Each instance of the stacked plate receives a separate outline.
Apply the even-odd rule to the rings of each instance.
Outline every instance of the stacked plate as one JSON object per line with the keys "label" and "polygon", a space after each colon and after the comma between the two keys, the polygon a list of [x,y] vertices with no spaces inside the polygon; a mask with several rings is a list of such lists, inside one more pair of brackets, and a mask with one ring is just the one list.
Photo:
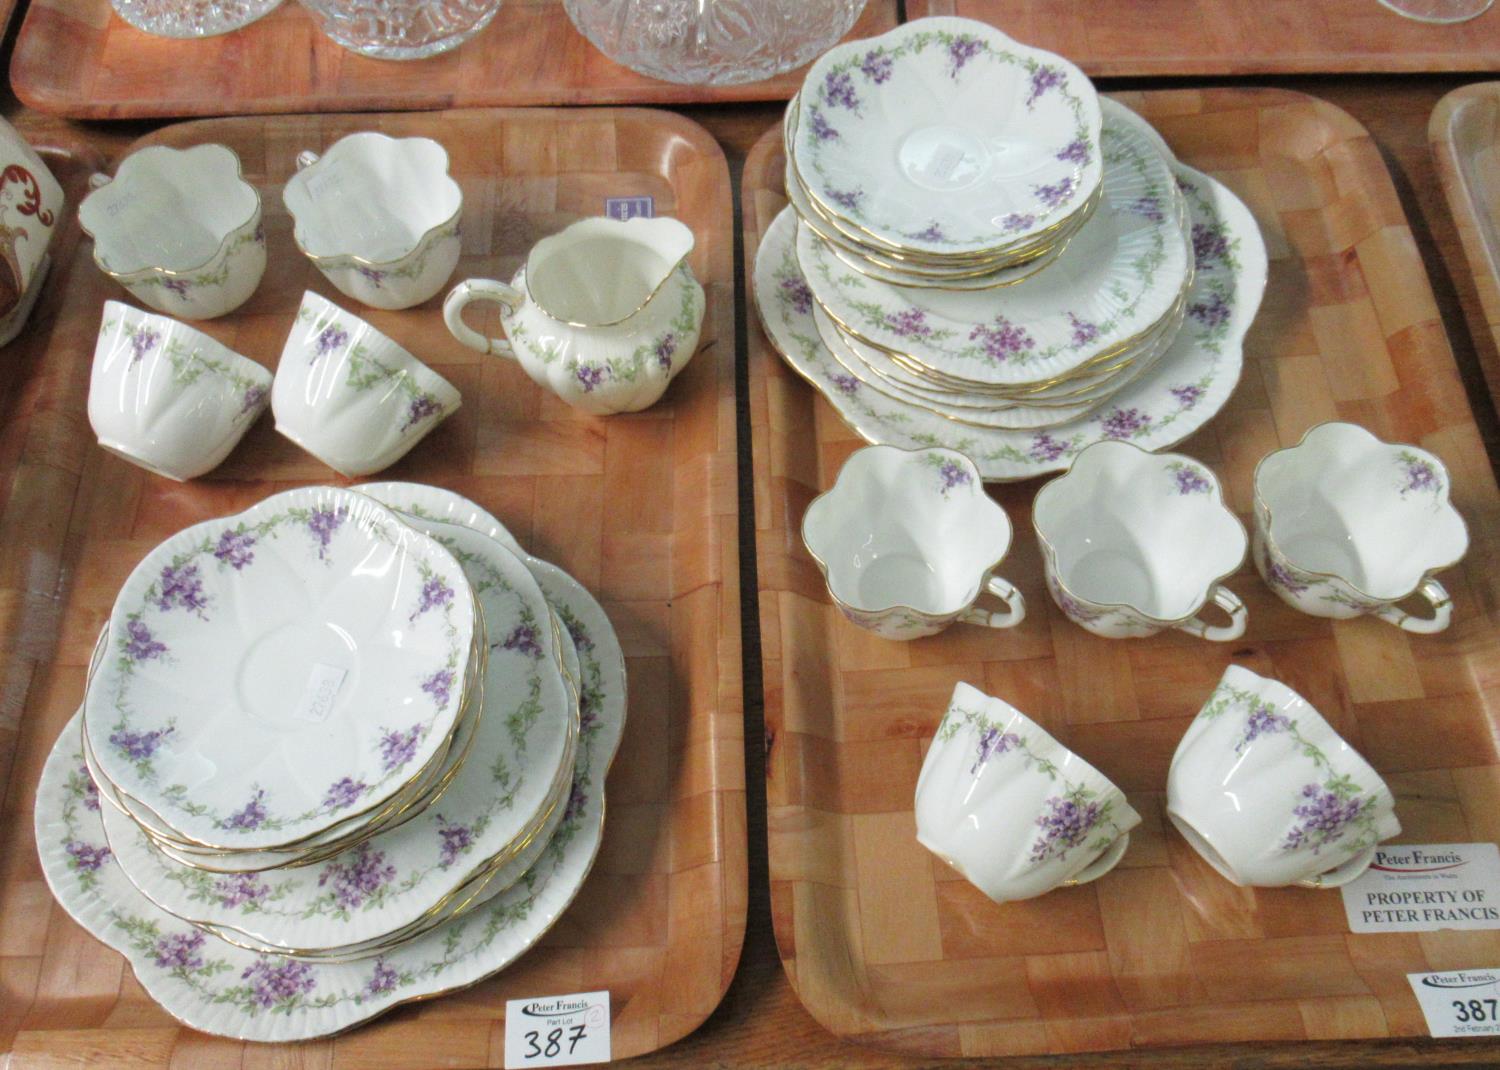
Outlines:
{"label": "stacked plate", "polygon": [[[602,781],[624,721],[624,666],[618,642],[598,604],[565,572],[526,555],[495,519],[451,492],[412,484],[374,484],[350,490],[319,486],[278,494],[235,516],[191,527],[153,549],[125,582],[97,647],[81,712],[53,750],[37,801],[37,838],[50,885],[70,914],[127,955],[154,996],[186,1022],[209,1031],[281,1040],[336,1031],[392,1005],[476,979],[505,965],[550,927],[580,885],[599,844]],[[452,954],[472,914],[487,915],[490,937],[461,957]],[[358,998],[312,999],[320,977],[345,986],[358,976]],[[282,1024],[259,1021],[268,1008],[288,1013]],[[531,909],[548,887],[550,910]],[[521,931],[497,944],[499,928]]]}
{"label": "stacked plate", "polygon": [[839,46],[813,66],[785,118],[787,207],[763,236],[754,278],[757,303],[773,343],[870,442],[958,447],[973,456],[987,480],[1018,479],[1066,467],[1077,450],[1103,437],[1131,438],[1152,449],[1175,442],[1199,426],[1223,403],[1238,376],[1242,338],[1265,286],[1265,250],[1249,211],[1222,186],[1178,163],[1150,125],[1121,105],[1099,98],[1085,76],[1062,58],[1018,44],[986,25],[953,17],[910,22],[879,38]]}

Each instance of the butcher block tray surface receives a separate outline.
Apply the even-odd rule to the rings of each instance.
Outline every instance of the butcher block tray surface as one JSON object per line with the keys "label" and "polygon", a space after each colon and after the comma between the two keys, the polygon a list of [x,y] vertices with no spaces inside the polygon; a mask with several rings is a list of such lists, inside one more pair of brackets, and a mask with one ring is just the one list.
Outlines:
{"label": "butcher block tray surface", "polygon": [[[787,99],[800,85],[802,70],[760,82],[726,87],[678,85],[642,76],[608,59],[574,28],[559,0],[506,0],[491,24],[473,39],[439,57],[401,62],[365,58],[343,49],[321,33],[311,15],[293,0],[243,30],[197,41],[150,37],[114,16],[109,0],[32,0],[14,51],[10,77],[17,96],[36,109],[77,118],[139,118],[305,112],[413,110],[482,106],[656,104]],[[896,23],[896,0],[871,0],[851,36],[883,33]]]}
{"label": "butcher block tray surface", "polygon": [[[1102,640],[1066,621],[1047,596],[1029,512],[1039,481],[992,488],[1019,533],[1002,572],[1025,593],[1028,618],[1005,633],[966,625],[908,644],[880,640],[839,615],[798,535],[803,511],[862,442],[777,355],[757,325],[749,330],[757,547],[767,733],[768,832],[774,928],[785,968],[803,1003],[827,1029],[862,1043],[929,1056],[1002,1056],[1259,1041],[1290,1042],[1424,1036],[1427,1028],[1406,976],[1409,972],[1494,966],[1500,962],[1500,932],[1351,934],[1337,891],[1239,889],[1223,879],[1171,828],[1163,813],[1167,765],[1188,724],[1230,662],[1282,679],[1308,698],[1389,781],[1406,843],[1500,840],[1500,767],[1494,706],[1500,674],[1500,499],[1411,234],[1377,147],[1348,114],[1308,96],[1277,90],[1217,89],[1118,94],[1156,125],[1183,160],[1223,181],[1246,201],[1263,230],[1272,266],[1264,304],[1248,339],[1244,375],[1223,412],[1179,447],[1219,473],[1230,505],[1248,521],[1254,463],[1323,420],[1354,420],[1386,439],[1420,444],[1444,458],[1473,541],[1466,561],[1441,577],[1456,600],[1452,627],[1440,636],[1416,637],[1370,617],[1336,622],[1300,614],[1278,600],[1248,566],[1227,582],[1250,608],[1244,639],[1216,645],[1172,631],[1147,640]],[[1016,705],[1122,787],[1143,819],[1119,868],[1097,882],[998,907],[916,843],[911,797],[925,750],[956,682],[965,680]],[[780,130],[769,130],[747,162],[742,199],[747,275],[762,234],[783,205]],[[1361,1046],[1327,1060],[1365,1066],[1391,1049]],[[1444,1045],[1451,1057],[1483,1056],[1484,1048]]]}
{"label": "butcher block tray surface", "polygon": [[[608,780],[603,849],[577,900],[539,946],[497,977],[462,992],[395,1011],[372,1025],[283,1054],[186,1030],[146,996],[122,957],[85,933],[50,898],[34,851],[31,811],[43,760],[80,699],[89,651],[123,578],[147,550],[170,533],[295,485],[343,481],[261,421],[220,470],[186,485],[153,476],[95,447],[84,411],[90,361],[103,300],[126,296],[90,264],[90,244],[72,240],[39,316],[43,328],[5,356],[17,371],[0,440],[4,492],[0,688],[0,1052],[11,1052],[9,1070],[84,1060],[96,1066],[247,1066],[278,1058],[319,1068],[501,1065],[505,999],[609,989],[615,1057],[651,1052],[692,1031],[716,1007],[737,965],[747,910],[737,547],[731,207],[725,159],[705,132],[680,116],[631,110],[483,110],[414,114],[223,119],[167,127],[144,140],[168,145],[220,142],[236,150],[264,203],[270,268],[247,306],[203,329],[255,360],[274,365],[305,287],[348,305],[297,252],[279,192],[301,149],[321,151],[344,134],[366,128],[439,139],[464,192],[464,253],[456,275],[509,278],[533,242],[580,216],[602,214],[606,197],[652,197],[656,212],[689,223],[698,239],[691,263],[708,296],[703,348],[650,411],[606,419],[583,416],[535,386],[515,364],[463,349],[444,329],[438,298],[406,313],[357,310],[463,390],[464,407],[399,464],[377,477],[431,482],[469,496],[496,514],[528,550],[565,568],[601,599],[627,654],[630,696],[625,738]],[[91,165],[67,174],[75,203]]]}

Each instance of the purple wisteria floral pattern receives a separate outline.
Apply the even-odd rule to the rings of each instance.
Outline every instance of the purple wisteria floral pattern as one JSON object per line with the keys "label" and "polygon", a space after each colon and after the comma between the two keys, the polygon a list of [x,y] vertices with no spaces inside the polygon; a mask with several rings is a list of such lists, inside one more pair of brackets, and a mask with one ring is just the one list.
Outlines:
{"label": "purple wisteria floral pattern", "polygon": [[1212,479],[1200,468],[1182,461],[1174,461],[1165,466],[1172,480],[1175,491],[1178,495],[1201,494],[1211,494],[1214,486]]}
{"label": "purple wisteria floral pattern", "polygon": [[[603,805],[592,785],[606,756],[593,743],[603,726],[597,722],[582,737],[568,815],[539,860],[514,887],[464,918],[379,957],[346,964],[299,962],[272,955],[257,955],[214,941],[139,897],[105,849],[90,846],[103,838],[98,815],[79,821],[87,778],[78,771],[83,759],[75,739],[63,754],[67,777],[46,773],[38,812],[73,815],[48,825],[48,846],[41,852],[51,881],[67,872],[66,888],[59,884],[64,905],[96,936],[127,953],[150,993],[180,1017],[230,1013],[234,1028],[257,1040],[289,1039],[348,1026],[402,999],[466,983],[506,965],[540,930],[523,928],[536,910],[549,918],[564,909],[597,852]],[[596,645],[581,623],[563,611],[568,631],[586,638],[581,650]],[[599,686],[599,665],[584,657],[584,682],[589,691]],[[74,869],[72,855],[85,859],[84,869]]]}
{"label": "purple wisteria floral pattern", "polygon": [[[238,574],[253,573],[262,545],[290,533],[309,544],[308,557],[331,564],[340,532],[352,527],[350,506],[341,502],[321,502],[292,505],[223,526],[206,525],[208,532],[192,536],[139,593],[141,609],[127,615],[115,641],[116,658],[110,700],[119,716],[107,735],[108,753],[133,766],[138,782],[154,793],[156,803],[219,831],[243,833],[277,831],[346,810],[387,783],[416,755],[417,746],[428,736],[428,722],[390,730],[384,739],[372,742],[371,768],[377,775],[334,777],[320,795],[304,798],[293,813],[276,811],[271,782],[250,784],[218,809],[189,796],[186,786],[157,780],[163,748],[177,730],[172,722],[143,723],[135,705],[127,701],[135,676],[153,663],[171,663],[173,654],[160,634],[168,628],[180,628],[183,615],[210,622],[216,618],[217,583],[233,583]],[[410,623],[441,614],[436,642],[447,647],[447,665],[419,681],[445,707],[456,682],[461,632],[455,622],[456,588],[450,579],[432,571],[423,556],[416,561],[426,579],[413,595]],[[363,520],[357,526],[361,539],[373,537],[395,546],[399,534]]]}
{"label": "purple wisteria floral pattern", "polygon": [[979,776],[989,764],[1002,755],[1016,754],[1026,769],[1034,769],[1061,787],[1060,792],[1045,799],[1045,811],[1034,820],[1039,832],[1030,849],[1029,862],[1038,865],[1054,860],[1065,860],[1070,851],[1084,846],[1096,853],[1109,846],[1123,832],[1114,819],[1112,799],[1099,800],[1094,791],[1082,784],[1070,782],[1052,760],[1034,750],[1026,736],[994,720],[986,712],[967,708],[955,702],[946,712],[935,735],[935,744],[949,742],[962,731],[970,732],[974,740],[974,758],[969,770],[970,776]]}
{"label": "purple wisteria floral pattern", "polygon": [[1424,493],[1431,496],[1435,504],[1439,503],[1445,487],[1436,467],[1431,461],[1409,450],[1400,450],[1397,455],[1399,476],[1398,484],[1400,495],[1404,498],[1413,493]]}
{"label": "purple wisteria floral pattern", "polygon": [[958,488],[974,488],[974,480],[970,470],[953,457],[937,453],[929,453],[922,456],[922,463],[936,470],[939,492],[946,500],[952,491]]}
{"label": "purple wisteria floral pattern", "polygon": [[1233,715],[1244,723],[1234,750],[1239,754],[1259,739],[1271,736],[1287,738],[1288,760],[1308,761],[1310,777],[1297,796],[1287,802],[1287,828],[1278,847],[1284,852],[1308,849],[1316,856],[1328,850],[1348,857],[1377,842],[1375,797],[1349,775],[1337,773],[1320,747],[1300,733],[1296,718],[1288,716],[1258,694],[1223,681],[1197,716],[1206,721]]}
{"label": "purple wisteria floral pattern", "polygon": [[[882,211],[863,192],[830,177],[835,171],[848,172],[847,163],[832,161],[833,147],[851,143],[851,132],[882,109],[866,105],[912,81],[907,69],[929,54],[939,58],[946,79],[963,85],[972,71],[987,64],[994,69],[1016,69],[1026,111],[1042,115],[1041,104],[1060,101],[1058,141],[1049,154],[1058,164],[1048,170],[1049,179],[1035,183],[1035,195],[1040,211],[1054,213],[1077,200],[1079,176],[1099,159],[1090,124],[1098,121],[1063,67],[1038,61],[977,34],[944,30],[903,31],[899,40],[872,49],[852,50],[824,69],[802,104],[803,121],[798,136],[798,160],[808,170],[809,186],[816,198],[841,208],[858,224],[880,228]],[[957,234],[937,220],[925,231],[908,223],[892,232],[935,248],[985,248],[995,245],[992,224],[973,234]],[[1031,229],[1037,222],[1037,213],[1014,212],[1009,222],[1011,232]]]}

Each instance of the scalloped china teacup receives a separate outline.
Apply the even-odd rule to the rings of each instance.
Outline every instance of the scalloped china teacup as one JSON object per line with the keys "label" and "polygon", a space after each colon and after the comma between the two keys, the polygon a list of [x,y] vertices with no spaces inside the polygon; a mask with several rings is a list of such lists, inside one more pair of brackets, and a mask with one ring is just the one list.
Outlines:
{"label": "scalloped china teacup", "polygon": [[[1248,614],[1242,602],[1220,582],[1243,564],[1248,540],[1243,525],[1224,504],[1219,483],[1211,471],[1185,455],[1151,453],[1125,441],[1107,440],[1082,450],[1067,473],[1043,487],[1034,504],[1033,523],[1042,546],[1047,584],[1053,599],[1066,616],[1085,629],[1108,638],[1145,637],[1171,627],[1214,641],[1229,641],[1244,634]],[[1199,614],[1211,600],[1230,616],[1228,625],[1209,625]]]}
{"label": "scalloped china teacup", "polygon": [[90,423],[103,448],[156,473],[181,482],[203,474],[217,466],[230,452],[266,406],[273,377],[267,370],[186,324],[111,300],[106,302],[94,356],[87,406]]}
{"label": "scalloped china teacup", "polygon": [[1129,831],[1142,821],[1118,787],[1007,702],[960,682],[928,750],[916,785],[915,812],[918,840],[997,903],[1031,898],[1065,885],[1083,884],[1103,876],[1119,863],[1129,846]]}
{"label": "scalloped china teacup", "polygon": [[1286,685],[1232,664],[1179,743],[1168,774],[1168,816],[1194,849],[1227,879],[1240,886],[1336,887],[1354,880],[1369,867],[1378,843],[1400,833],[1391,792],[1373,768],[1343,740],[1308,702]]}
{"label": "scalloped china teacup", "polygon": [[96,174],[91,183],[95,188],[79,206],[80,226],[93,237],[95,264],[141,302],[165,314],[191,319],[218,318],[242,305],[255,292],[267,263],[260,194],[243,179],[238,156],[224,145],[206,144],[184,149],[151,145],[130,155],[121,163],[114,178]]}
{"label": "scalloped china teacup", "polygon": [[[880,445],[859,449],[846,462],[832,488],[809,504],[801,524],[804,543],[823,573],[833,602],[849,620],[888,639],[907,640],[935,634],[956,621],[998,628],[1014,627],[1025,618],[1025,599],[1012,584],[993,573],[1009,550],[1013,528],[1003,509],[985,493],[976,465],[962,453],[942,448],[910,450]],[[986,591],[1007,605],[1003,613],[980,609],[974,604]]]}
{"label": "scalloped china teacup", "polygon": [[[444,301],[444,319],[454,338],[470,348],[516,360],[531,379],[582,411],[596,415],[638,411],[655,403],[696,351],[705,309],[704,292],[687,261],[696,241],[691,229],[675,219],[638,217],[625,221],[596,217],[581,220],[537,243],[510,284],[488,279],[469,279],[458,284]],[[505,339],[489,338],[464,324],[462,311],[474,301],[499,303]]]}
{"label": "scalloped china teacup", "polygon": [[338,290],[370,307],[401,310],[426,301],[442,289],[456,266],[461,251],[460,222],[463,197],[458,183],[448,174],[448,154],[440,143],[424,137],[394,139],[378,132],[359,132],[340,139],[321,156],[308,150],[297,156],[298,173],[287,182],[282,199],[294,221],[294,239],[301,250]]}
{"label": "scalloped china teacup", "polygon": [[[1443,631],[1451,623],[1452,599],[1433,574],[1459,562],[1469,546],[1466,525],[1450,501],[1450,481],[1445,466],[1433,455],[1414,446],[1385,443],[1358,425],[1330,421],[1310,429],[1298,445],[1268,454],[1255,470],[1255,563],[1265,581],[1282,600],[1307,614],[1337,619],[1370,614],[1412,633],[1427,634]],[[1415,617],[1397,605],[1418,595],[1432,606],[1431,617]]]}
{"label": "scalloped china teacup", "polygon": [[353,477],[373,474],[396,462],[461,405],[461,394],[450,383],[371,325],[315,293],[307,291],[283,350],[270,397],[278,431],[343,475]]}

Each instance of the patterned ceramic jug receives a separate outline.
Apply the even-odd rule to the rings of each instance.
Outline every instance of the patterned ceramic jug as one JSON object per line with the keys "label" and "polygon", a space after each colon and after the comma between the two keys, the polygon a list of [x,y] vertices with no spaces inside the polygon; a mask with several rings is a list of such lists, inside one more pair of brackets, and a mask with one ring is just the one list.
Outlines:
{"label": "patterned ceramic jug", "polygon": [[[705,307],[704,292],[686,262],[695,242],[690,228],[667,218],[620,220],[597,217],[582,220],[538,243],[510,284],[475,278],[458,284],[445,300],[444,315],[449,329],[460,342],[476,350],[516,359],[531,378],[579,409],[598,415],[641,410],[653,404],[695,352]],[[462,322],[462,311],[473,301],[499,302],[505,340],[485,336]]]}

